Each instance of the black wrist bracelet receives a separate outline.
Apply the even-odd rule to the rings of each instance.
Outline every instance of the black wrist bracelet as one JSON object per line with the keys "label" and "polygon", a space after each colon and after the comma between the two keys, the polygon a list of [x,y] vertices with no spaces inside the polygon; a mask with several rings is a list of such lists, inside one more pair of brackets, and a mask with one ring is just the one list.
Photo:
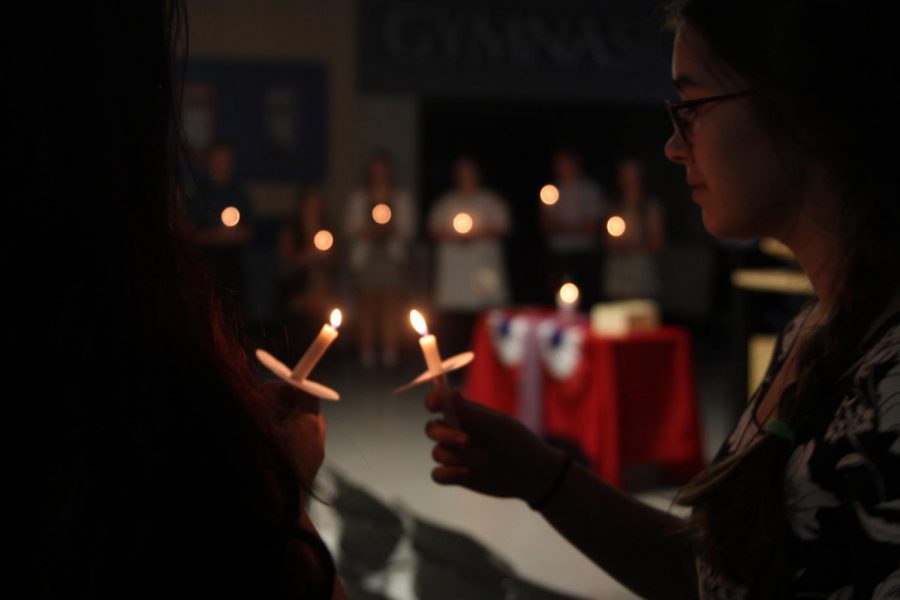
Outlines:
{"label": "black wrist bracelet", "polygon": [[570,455],[566,454],[562,464],[552,482],[547,489],[537,500],[528,502],[529,507],[533,510],[539,511],[545,507],[553,497],[561,486],[572,464],[572,459]]}

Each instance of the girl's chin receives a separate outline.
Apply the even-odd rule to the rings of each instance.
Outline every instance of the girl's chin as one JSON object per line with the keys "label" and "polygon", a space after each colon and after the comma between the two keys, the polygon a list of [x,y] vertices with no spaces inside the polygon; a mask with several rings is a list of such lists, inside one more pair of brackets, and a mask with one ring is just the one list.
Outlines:
{"label": "girl's chin", "polygon": [[740,241],[758,239],[765,236],[751,227],[742,226],[738,223],[730,223],[717,218],[707,210],[703,208],[702,213],[702,218],[704,226],[708,233],[718,239],[725,240]]}

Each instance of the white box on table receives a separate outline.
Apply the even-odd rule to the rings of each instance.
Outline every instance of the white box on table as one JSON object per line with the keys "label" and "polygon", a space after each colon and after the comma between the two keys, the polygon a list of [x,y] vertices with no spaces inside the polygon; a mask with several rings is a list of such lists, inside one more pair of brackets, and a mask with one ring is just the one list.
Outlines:
{"label": "white box on table", "polygon": [[595,304],[591,310],[591,328],[594,333],[601,336],[620,335],[626,335],[632,332],[651,330],[659,326],[660,322],[658,303],[651,300],[628,300]]}

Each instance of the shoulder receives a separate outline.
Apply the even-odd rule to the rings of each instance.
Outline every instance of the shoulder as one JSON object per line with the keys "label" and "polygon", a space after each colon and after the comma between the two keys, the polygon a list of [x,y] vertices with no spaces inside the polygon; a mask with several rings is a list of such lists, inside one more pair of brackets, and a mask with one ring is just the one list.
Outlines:
{"label": "shoulder", "polygon": [[895,318],[891,324],[885,328],[871,344],[856,368],[854,375],[854,381],[858,382],[868,378],[882,379],[889,370],[900,362],[900,319]]}
{"label": "shoulder", "polygon": [[900,458],[900,387],[900,322],[886,329],[869,348],[854,368],[851,388],[839,405],[825,435],[825,440],[835,442],[848,435],[887,436],[881,443],[888,444],[888,449]]}
{"label": "shoulder", "polygon": [[807,448],[804,456],[795,456],[812,479],[816,479],[853,513],[855,523],[862,535],[875,542],[900,545],[900,324],[896,324],[882,333],[856,366],[851,385],[844,393],[823,433],[807,445],[815,444],[815,449]]}
{"label": "shoulder", "polygon": [[749,401],[738,423],[731,432],[717,454],[717,460],[741,450],[758,440],[761,433],[754,416],[757,405],[772,384],[775,377],[796,342],[803,324],[807,319],[815,304],[810,304],[789,321],[777,337],[771,359],[763,377]]}
{"label": "shoulder", "polygon": [[795,345],[804,326],[812,315],[816,305],[815,303],[810,303],[800,310],[797,315],[792,318],[784,328],[778,338],[776,345],[774,357],[779,362],[787,358],[787,355]]}

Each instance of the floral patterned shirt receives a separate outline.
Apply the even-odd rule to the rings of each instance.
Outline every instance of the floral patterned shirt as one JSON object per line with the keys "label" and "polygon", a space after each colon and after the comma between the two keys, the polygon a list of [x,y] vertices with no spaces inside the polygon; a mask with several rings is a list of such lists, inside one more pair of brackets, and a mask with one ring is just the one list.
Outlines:
{"label": "floral patterned shirt", "polygon": [[[867,340],[862,357],[846,375],[839,404],[825,430],[799,440],[786,466],[786,497],[791,530],[788,552],[794,571],[794,597],[839,600],[870,598],[879,600],[900,599],[900,313],[895,313]],[[809,309],[793,319],[779,338],[768,372],[736,428],[723,446],[718,458],[744,449],[762,437],[758,406],[788,355]],[[715,574],[701,557],[696,560],[700,598],[706,600],[746,598],[746,589]],[[789,385],[784,394],[793,392]]]}

